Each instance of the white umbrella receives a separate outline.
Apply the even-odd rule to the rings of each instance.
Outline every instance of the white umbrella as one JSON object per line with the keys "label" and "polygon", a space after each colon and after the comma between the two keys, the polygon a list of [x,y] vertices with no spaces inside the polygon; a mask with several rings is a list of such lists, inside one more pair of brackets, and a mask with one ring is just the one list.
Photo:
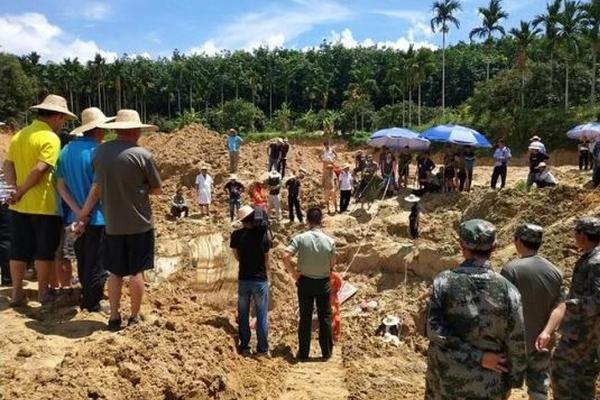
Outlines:
{"label": "white umbrella", "polygon": [[396,150],[400,150],[408,146],[412,151],[425,151],[429,149],[430,141],[421,137],[418,133],[402,128],[391,128],[378,131],[371,135],[370,139],[367,142],[368,145],[375,147],[387,147]]}
{"label": "white umbrella", "polygon": [[595,140],[600,138],[600,123],[596,122],[592,122],[594,123],[589,123],[577,126],[567,132],[567,136],[572,139],[579,140],[586,139]]}

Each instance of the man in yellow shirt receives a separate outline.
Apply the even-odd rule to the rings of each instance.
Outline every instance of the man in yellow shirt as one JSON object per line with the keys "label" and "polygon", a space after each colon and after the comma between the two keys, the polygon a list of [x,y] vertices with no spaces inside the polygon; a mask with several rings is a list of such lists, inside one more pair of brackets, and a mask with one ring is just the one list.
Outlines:
{"label": "man in yellow shirt", "polygon": [[54,184],[54,174],[60,150],[60,141],[55,132],[59,132],[67,120],[78,118],[68,110],[66,101],[62,96],[48,95],[41,104],[30,108],[37,111],[37,117],[31,124],[15,134],[12,138],[4,166],[7,184],[14,187],[15,191],[10,201],[11,218],[10,222],[11,240],[11,252],[10,267],[13,287],[11,305],[16,306],[24,305],[27,299],[22,287],[25,270],[28,262],[34,260],[38,279],[38,301],[44,304],[48,299],[49,274],[53,267],[55,254],[59,244],[62,224],[59,208],[59,201]]}

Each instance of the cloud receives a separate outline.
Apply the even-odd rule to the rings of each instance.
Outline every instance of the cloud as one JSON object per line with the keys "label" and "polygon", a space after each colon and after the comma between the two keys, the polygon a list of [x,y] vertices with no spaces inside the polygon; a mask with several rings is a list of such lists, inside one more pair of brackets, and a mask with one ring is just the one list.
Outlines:
{"label": "cloud", "polygon": [[43,60],[60,61],[64,58],[78,58],[82,61],[92,60],[97,52],[110,61],[118,58],[116,53],[102,50],[94,41],[87,41],[71,37],[63,32],[61,28],[50,23],[44,14],[37,13],[26,13],[17,15],[4,14],[0,16],[0,48],[4,51],[20,55],[30,53],[34,51],[40,54]]}
{"label": "cloud", "polygon": [[[97,21],[102,21],[106,19],[110,16],[112,10],[110,5],[106,3],[98,1],[92,1],[90,2],[81,2],[75,7],[68,8],[64,13],[67,17],[72,18],[76,18],[94,22]],[[87,27],[91,24],[86,24]]]}
{"label": "cloud", "polygon": [[426,41],[415,41],[405,37],[401,37],[395,40],[388,40],[376,42],[372,38],[367,38],[361,41],[355,39],[352,32],[348,27],[340,33],[332,31],[329,40],[334,43],[338,43],[347,48],[364,47],[370,47],[375,46],[379,48],[388,48],[406,51],[412,45],[415,49],[424,48],[428,48],[434,50],[437,48],[434,44]]}
{"label": "cloud", "polygon": [[417,37],[430,37],[435,34],[431,31],[430,22],[431,17],[429,13],[416,10],[409,10],[399,9],[397,10],[379,10],[373,11],[374,14],[386,16],[392,18],[401,19],[410,23],[407,33],[409,40],[413,40]]}
{"label": "cloud", "polygon": [[233,22],[227,25],[219,32],[219,36],[211,38],[200,45],[190,49],[190,53],[211,52],[219,51],[223,49],[244,49],[249,50],[263,46],[271,48],[283,46],[302,34],[311,30],[316,26],[345,20],[351,17],[352,13],[347,7],[334,1],[302,0],[292,0],[292,7],[275,6],[260,12],[249,12],[239,17]]}

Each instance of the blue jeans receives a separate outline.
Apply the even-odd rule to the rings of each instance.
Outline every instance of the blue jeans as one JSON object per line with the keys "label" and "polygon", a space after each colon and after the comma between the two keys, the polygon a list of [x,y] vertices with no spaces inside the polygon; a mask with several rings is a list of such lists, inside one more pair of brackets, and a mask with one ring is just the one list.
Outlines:
{"label": "blue jeans", "polygon": [[249,350],[249,344],[251,336],[249,321],[250,304],[253,298],[256,311],[257,325],[256,323],[257,343],[257,353],[265,353],[269,351],[268,342],[268,297],[269,292],[268,281],[260,281],[240,280],[238,287],[238,312],[239,328],[240,350]]}

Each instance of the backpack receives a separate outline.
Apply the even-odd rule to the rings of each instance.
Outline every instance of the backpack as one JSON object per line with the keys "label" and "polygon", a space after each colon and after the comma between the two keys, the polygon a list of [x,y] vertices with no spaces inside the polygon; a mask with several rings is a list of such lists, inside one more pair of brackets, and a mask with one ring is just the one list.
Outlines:
{"label": "backpack", "polygon": [[270,225],[268,213],[265,207],[259,206],[254,206],[254,227],[259,230],[266,231],[269,237],[269,241],[273,239],[273,236]]}

